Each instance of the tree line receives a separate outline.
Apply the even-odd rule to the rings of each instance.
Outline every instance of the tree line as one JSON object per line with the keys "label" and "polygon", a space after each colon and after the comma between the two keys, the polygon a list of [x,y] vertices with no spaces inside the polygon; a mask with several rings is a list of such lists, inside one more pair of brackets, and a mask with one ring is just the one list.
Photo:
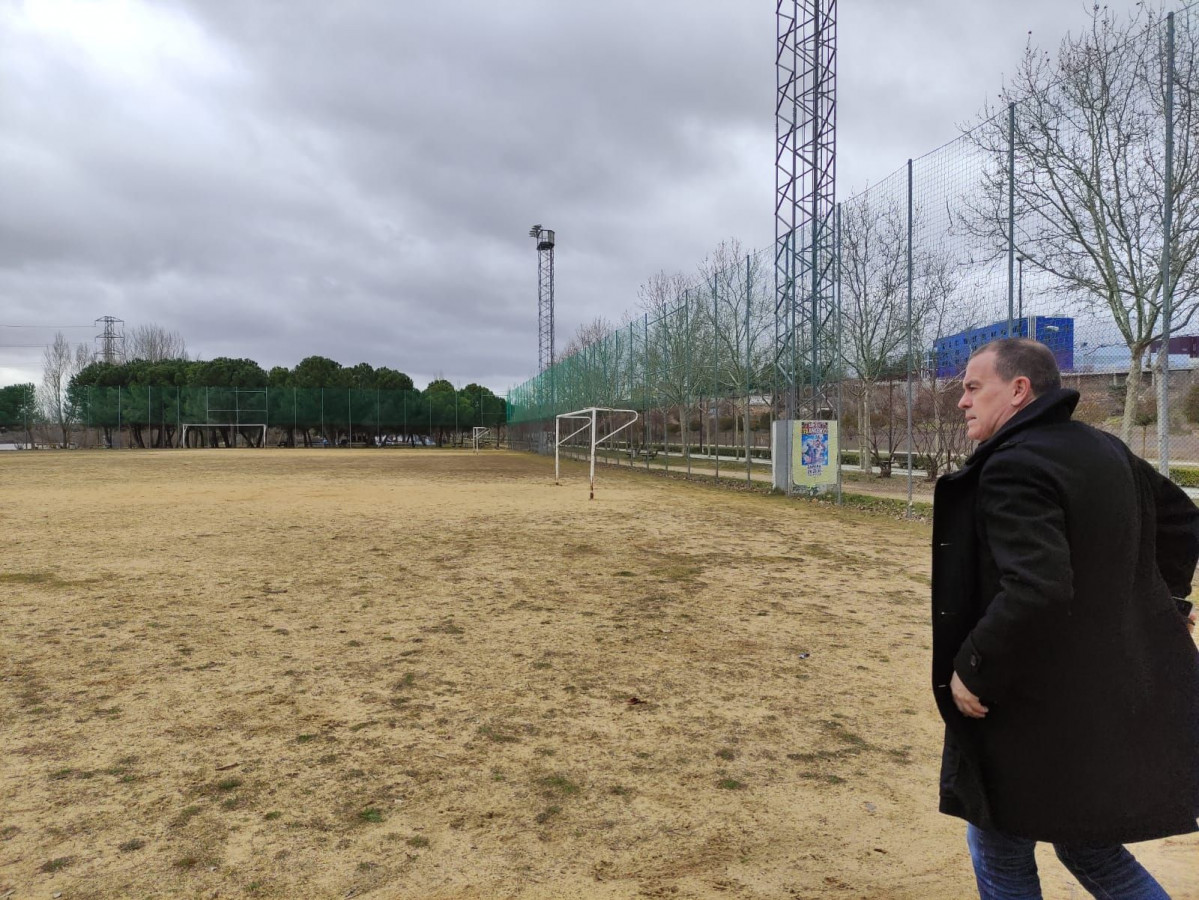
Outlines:
{"label": "tree line", "polygon": [[79,429],[97,430],[110,447],[126,432],[129,445],[144,447],[180,446],[186,431],[188,446],[262,444],[262,423],[281,446],[417,441],[420,436],[441,445],[458,440],[475,425],[497,428],[506,420],[505,400],[477,383],[458,389],[445,379],[435,379],[423,390],[417,390],[407,373],[363,363],[348,367],[326,357],[309,356],[293,368],[277,366],[267,371],[252,359],[218,358],[206,361],[177,358],[120,362],[90,361],[77,368],[63,384],[58,372],[38,392],[31,383],[0,388],[0,428],[31,431],[34,426],[52,426],[56,441],[68,446]]}

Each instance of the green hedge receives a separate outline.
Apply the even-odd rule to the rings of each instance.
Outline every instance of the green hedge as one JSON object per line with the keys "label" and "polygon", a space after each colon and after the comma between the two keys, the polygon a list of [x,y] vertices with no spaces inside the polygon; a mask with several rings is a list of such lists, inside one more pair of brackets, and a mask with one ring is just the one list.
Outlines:
{"label": "green hedge", "polygon": [[[859,465],[860,453],[856,450],[842,450],[842,464],[855,466]],[[914,454],[915,468],[927,471],[930,466],[931,458],[923,454]],[[893,461],[893,465],[897,468],[906,468],[907,454],[902,452],[897,452],[889,455]],[[879,454],[885,457],[889,454]]]}
{"label": "green hedge", "polygon": [[1170,477],[1173,482],[1183,487],[1192,487],[1199,488],[1199,468],[1187,467],[1170,468]]}

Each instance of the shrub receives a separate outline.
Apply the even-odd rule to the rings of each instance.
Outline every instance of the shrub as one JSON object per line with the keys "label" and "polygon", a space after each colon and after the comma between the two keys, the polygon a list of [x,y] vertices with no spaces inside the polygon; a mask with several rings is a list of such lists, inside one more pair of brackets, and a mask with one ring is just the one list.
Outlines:
{"label": "shrub", "polygon": [[1183,402],[1183,409],[1185,418],[1187,422],[1199,424],[1199,385],[1194,385],[1188,391]]}
{"label": "shrub", "polygon": [[1173,482],[1183,487],[1199,487],[1199,468],[1187,467],[1174,467],[1170,469],[1170,477]]}

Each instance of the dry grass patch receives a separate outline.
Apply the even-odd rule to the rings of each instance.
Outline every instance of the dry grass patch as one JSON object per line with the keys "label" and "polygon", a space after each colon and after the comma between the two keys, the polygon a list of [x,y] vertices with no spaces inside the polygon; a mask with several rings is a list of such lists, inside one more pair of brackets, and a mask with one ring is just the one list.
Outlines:
{"label": "dry grass patch", "polygon": [[[583,468],[567,461],[559,488],[545,458],[497,452],[264,450],[5,454],[0,460],[0,505],[15,547],[0,586],[0,895],[117,898],[129,896],[408,897],[443,900],[676,897],[951,900],[973,888],[960,826],[934,811],[941,731],[927,688],[927,525],[603,468],[596,500],[588,501]],[[1199,843],[1189,838],[1137,848],[1175,896],[1199,895],[1192,861]],[[1060,866],[1044,859],[1047,900],[1071,896]]]}

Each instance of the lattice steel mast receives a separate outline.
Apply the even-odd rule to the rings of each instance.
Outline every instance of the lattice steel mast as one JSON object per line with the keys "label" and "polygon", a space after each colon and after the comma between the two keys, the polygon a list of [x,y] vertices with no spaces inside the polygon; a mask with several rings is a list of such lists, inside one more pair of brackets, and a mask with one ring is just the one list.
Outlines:
{"label": "lattice steel mast", "polygon": [[824,350],[833,337],[828,326],[834,302],[835,124],[836,0],[777,0],[776,100],[775,323],[777,378],[786,399],[786,419],[797,418],[800,393],[805,382],[810,385],[813,417],[819,414],[823,378],[832,354]]}
{"label": "lattice steel mast", "polygon": [[94,337],[100,345],[99,358],[106,363],[123,363],[125,359],[125,337],[122,330],[118,326],[124,326],[124,321],[111,316],[105,316],[98,319],[94,323],[97,328],[102,327],[103,331]]}
{"label": "lattice steel mast", "polygon": [[555,235],[553,230],[544,229],[539,225],[534,225],[528,233],[537,241],[538,261],[539,373],[543,373],[552,366],[555,360],[554,343],[554,257]]}

